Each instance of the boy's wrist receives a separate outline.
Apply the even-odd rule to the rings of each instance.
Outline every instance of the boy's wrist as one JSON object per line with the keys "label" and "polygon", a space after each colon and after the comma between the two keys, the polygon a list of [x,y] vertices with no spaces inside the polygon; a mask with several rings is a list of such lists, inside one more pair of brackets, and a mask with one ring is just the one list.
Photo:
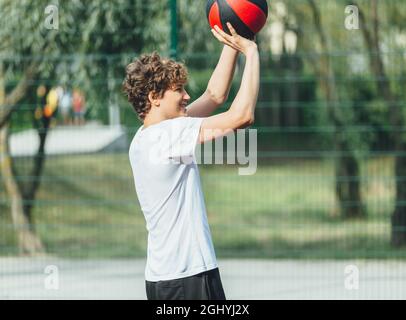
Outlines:
{"label": "boy's wrist", "polygon": [[232,47],[228,45],[224,45],[225,50],[227,50],[237,55],[240,53],[237,49],[233,48]]}
{"label": "boy's wrist", "polygon": [[258,52],[258,47],[256,43],[254,42],[248,46],[244,51],[244,55],[247,56],[252,54]]}

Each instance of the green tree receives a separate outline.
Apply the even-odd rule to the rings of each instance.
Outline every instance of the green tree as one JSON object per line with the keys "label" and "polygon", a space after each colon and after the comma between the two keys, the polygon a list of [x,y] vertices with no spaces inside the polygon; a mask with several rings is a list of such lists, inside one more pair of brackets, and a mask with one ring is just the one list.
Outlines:
{"label": "green tree", "polygon": [[5,0],[0,3],[0,107],[0,148],[1,172],[7,194],[10,200],[12,220],[16,231],[19,247],[22,253],[36,254],[44,252],[44,248],[40,238],[36,235],[29,214],[25,214],[23,192],[16,178],[12,159],[9,153],[9,131],[12,114],[18,111],[20,107],[19,103],[26,93],[29,87],[29,82],[33,80],[44,66],[37,59],[26,60],[21,56],[37,53],[49,53],[55,43],[56,32],[44,33],[42,12],[46,6],[45,1],[38,1],[36,6],[28,2],[21,5],[14,2]]}
{"label": "green tree", "polygon": [[352,107],[345,106],[342,100],[346,95],[346,90],[342,83],[337,81],[338,77],[349,76],[345,60],[335,58],[334,53],[346,45],[345,38],[342,32],[343,27],[338,27],[334,24],[337,20],[339,9],[345,10],[339,4],[309,0],[299,2],[293,1],[287,1],[288,8],[300,27],[298,32],[300,39],[299,49],[306,58],[307,64],[317,77],[321,103],[325,107],[318,110],[325,112],[327,122],[318,123],[321,125],[329,125],[333,130],[332,138],[335,164],[335,188],[337,200],[337,206],[335,210],[340,217],[349,218],[366,217],[366,211],[362,201],[360,180],[361,160],[362,154],[358,151],[367,149],[359,132],[352,129],[357,123]]}
{"label": "green tree", "polygon": [[[406,140],[400,129],[405,126],[405,114],[400,103],[401,95],[396,92],[396,86],[391,85],[390,76],[387,71],[388,66],[384,61],[382,50],[382,33],[390,34],[390,29],[395,29],[395,33],[399,35],[402,28],[404,35],[405,29],[404,19],[406,16],[406,5],[399,3],[395,6],[391,3],[379,3],[375,0],[371,0],[370,4],[369,17],[365,13],[367,9],[365,5],[361,6],[355,2],[359,9],[359,13],[361,28],[365,46],[369,53],[369,64],[371,72],[376,79],[376,89],[378,94],[386,105],[389,115],[388,119],[390,125],[393,129],[391,133],[391,138],[394,149],[395,162],[396,194],[395,208],[392,217],[392,226],[391,243],[395,246],[402,246],[406,245],[406,209],[404,205],[406,198],[406,183],[404,178],[406,175],[406,158],[403,154],[406,149]],[[386,24],[383,16],[381,19],[377,12],[388,12],[389,17],[386,18]],[[404,71],[404,61],[398,68]],[[393,24],[392,16],[397,24]],[[390,49],[394,50],[393,43]]]}
{"label": "green tree", "polygon": [[[33,158],[32,183],[18,183],[16,169],[8,147],[9,132],[13,113],[22,112],[22,100],[29,99],[26,94],[35,92],[39,79],[43,79],[51,85],[67,83],[80,86],[88,92],[96,91],[92,98],[105,108],[106,95],[112,104],[115,98],[111,92],[118,92],[120,81],[115,81],[116,77],[123,78],[125,63],[142,50],[165,50],[167,46],[167,36],[166,3],[127,0],[103,1],[99,0],[89,1],[72,0],[68,1],[51,1],[45,0],[17,2],[10,0],[0,0],[0,159],[1,173],[10,204],[12,220],[14,224],[20,251],[27,254],[42,254],[45,250],[43,243],[36,233],[32,210],[45,159],[44,148],[49,125],[37,127],[41,143],[37,155]],[[44,10],[51,5],[55,6],[52,13]],[[93,90],[95,83],[99,84],[98,90]],[[114,79],[107,83],[107,78]],[[49,22],[57,29],[50,27]],[[104,86],[106,90],[99,89]],[[56,12],[56,17],[51,14]],[[106,53],[110,58],[106,59]]]}

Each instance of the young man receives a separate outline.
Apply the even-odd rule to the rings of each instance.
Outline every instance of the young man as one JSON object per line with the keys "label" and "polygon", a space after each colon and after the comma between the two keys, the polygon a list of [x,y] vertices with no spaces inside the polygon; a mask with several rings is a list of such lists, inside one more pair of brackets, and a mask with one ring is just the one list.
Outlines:
{"label": "young man", "polygon": [[[184,87],[187,81],[187,71],[183,65],[172,60],[160,58],[159,54],[144,55],[127,66],[123,89],[143,124],[134,137],[130,147],[129,153],[138,199],[145,217],[148,234],[148,244],[147,261],[145,272],[147,298],[164,300],[175,299],[200,300],[226,300],[221,281],[207,218],[205,205],[195,155],[196,144],[211,140],[253,123],[259,84],[259,56],[256,43],[239,36],[229,24],[232,35],[228,35],[216,26],[212,31],[215,37],[225,45],[218,64],[203,95],[187,107],[190,98]],[[239,52],[245,55],[246,62],[240,89],[234,101],[228,111],[212,116],[213,111],[226,101],[233,76],[237,57]]]}

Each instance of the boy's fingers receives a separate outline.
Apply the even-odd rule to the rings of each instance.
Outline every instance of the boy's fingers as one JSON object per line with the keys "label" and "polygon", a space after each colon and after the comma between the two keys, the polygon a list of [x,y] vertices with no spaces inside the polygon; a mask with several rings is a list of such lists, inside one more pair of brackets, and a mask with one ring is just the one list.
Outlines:
{"label": "boy's fingers", "polygon": [[212,32],[215,37],[220,41],[224,43],[228,43],[228,41],[224,38],[223,38],[221,34],[219,34],[216,30],[212,29]]}
{"label": "boy's fingers", "polygon": [[231,42],[226,39],[218,32],[214,29],[211,29],[213,35],[221,42],[233,48],[238,51],[239,51],[239,48],[234,45],[235,44]]}
{"label": "boy's fingers", "polygon": [[227,25],[232,35],[234,36],[238,35],[236,31],[231,24],[232,23],[227,22]]}
{"label": "boy's fingers", "polygon": [[211,29],[213,35],[218,39],[222,41],[223,41],[223,39],[219,33],[214,29]]}
{"label": "boy's fingers", "polygon": [[228,41],[229,43],[228,39],[227,39],[219,32],[217,31],[219,30],[212,29],[212,32],[217,38],[222,40],[223,41]]}
{"label": "boy's fingers", "polygon": [[226,33],[222,30],[221,30],[216,24],[215,27],[214,27],[217,32],[226,39],[229,40],[230,40],[231,36]]}

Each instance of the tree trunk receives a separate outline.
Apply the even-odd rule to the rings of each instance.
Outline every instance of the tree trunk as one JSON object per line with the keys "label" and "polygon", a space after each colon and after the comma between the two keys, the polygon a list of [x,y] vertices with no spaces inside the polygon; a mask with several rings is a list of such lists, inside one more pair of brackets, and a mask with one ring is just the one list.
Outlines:
{"label": "tree trunk", "polygon": [[299,67],[300,63],[299,58],[295,55],[293,56],[287,55],[286,59],[288,68],[288,75],[296,80],[292,82],[284,84],[285,90],[284,101],[286,106],[284,111],[285,119],[285,125],[290,126],[300,126],[299,116],[300,110],[298,107],[299,93],[299,84],[297,78],[299,74]]}
{"label": "tree trunk", "polygon": [[[395,195],[396,202],[395,209],[392,215],[391,221],[392,225],[391,236],[391,244],[396,247],[405,246],[406,244],[406,207],[404,203],[406,200],[406,182],[404,178],[406,177],[406,157],[401,155],[397,155],[395,159],[395,177],[398,177],[402,179],[396,179],[396,197]],[[406,150],[406,146],[404,142],[400,144],[398,149],[402,150]]]}
{"label": "tree trunk", "polygon": [[51,119],[43,116],[41,120],[42,124],[37,129],[38,134],[39,138],[39,148],[36,155],[33,160],[34,162],[32,171],[30,176],[34,178],[29,182],[27,186],[21,186],[20,189],[23,195],[24,203],[24,213],[32,227],[33,231],[35,225],[33,220],[32,213],[33,204],[38,190],[40,186],[41,179],[46,157],[45,152],[45,146],[46,140],[48,133]]}
{"label": "tree trunk", "polygon": [[406,212],[403,202],[406,198],[406,182],[403,180],[406,175],[406,159],[402,154],[406,148],[406,144],[403,140],[402,133],[399,129],[403,127],[405,123],[401,107],[397,101],[398,97],[392,90],[389,79],[387,75],[383,61],[379,43],[379,25],[377,0],[371,1],[372,7],[371,13],[372,31],[368,28],[363,10],[358,5],[359,11],[359,15],[364,42],[369,51],[369,59],[371,71],[377,80],[376,86],[377,92],[386,102],[389,112],[389,124],[395,128],[391,135],[391,139],[394,145],[395,163],[396,191],[395,198],[396,204],[391,220],[392,225],[391,240],[391,244],[397,247],[406,245]]}
{"label": "tree trunk", "polygon": [[4,68],[3,61],[0,60],[0,128],[9,123],[12,114],[18,110],[20,106],[18,103],[22,98],[26,92],[28,85],[29,81],[31,81],[35,75],[37,71],[37,64],[34,60],[27,68],[23,76],[16,87],[7,95],[5,91]]}
{"label": "tree trunk", "polygon": [[269,62],[273,71],[271,77],[272,81],[267,83],[263,85],[261,90],[264,94],[264,101],[268,102],[271,104],[269,109],[267,108],[264,109],[265,114],[263,115],[264,123],[271,126],[276,128],[281,126],[281,102],[282,96],[281,92],[282,88],[280,80],[281,78],[281,70],[280,61]]}
{"label": "tree trunk", "polygon": [[[366,211],[363,205],[360,190],[360,183],[359,179],[360,169],[359,163],[353,155],[346,156],[345,155],[337,158],[336,169],[336,193],[339,200],[340,212],[344,218],[357,218],[366,216]],[[345,145],[340,147],[340,150],[345,150],[348,152],[349,148]]]}
{"label": "tree trunk", "polygon": [[[328,113],[336,132],[334,141],[335,145],[335,150],[338,154],[336,160],[336,194],[338,201],[338,214],[344,218],[366,217],[366,212],[363,207],[360,190],[359,175],[360,177],[360,166],[357,158],[351,152],[351,147],[342,131],[347,124],[339,104],[339,100],[334,71],[328,52],[327,38],[322,25],[320,12],[317,6],[313,0],[308,0],[313,13],[314,22],[320,41],[322,49],[324,53],[321,57],[319,63],[312,63],[318,74],[319,82],[321,90],[328,104]],[[319,64],[319,69],[316,68]]]}
{"label": "tree trunk", "polygon": [[44,248],[42,243],[38,236],[33,231],[24,213],[24,208],[23,197],[17,184],[12,169],[12,160],[9,154],[8,141],[9,130],[7,124],[0,129],[0,167],[5,186],[6,191],[10,200],[11,204],[12,221],[17,234],[18,246],[21,254],[38,255],[44,254]]}

